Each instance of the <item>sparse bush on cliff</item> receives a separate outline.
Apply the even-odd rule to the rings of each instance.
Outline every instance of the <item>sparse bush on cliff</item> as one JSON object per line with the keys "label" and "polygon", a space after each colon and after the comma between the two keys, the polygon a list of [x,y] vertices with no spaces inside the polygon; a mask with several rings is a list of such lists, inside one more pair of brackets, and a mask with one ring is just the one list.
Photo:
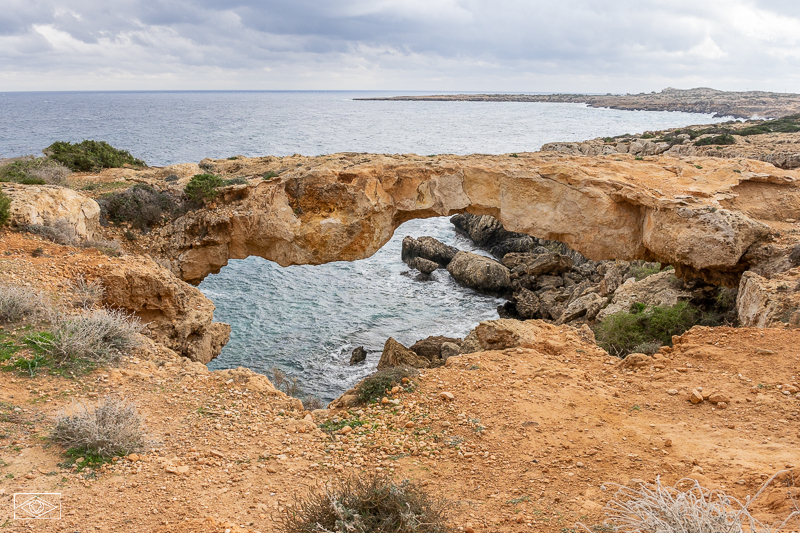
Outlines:
{"label": "sparse bush on cliff", "polygon": [[10,215],[11,199],[0,189],[0,226],[4,225],[9,221]]}
{"label": "sparse bush on cliff", "polygon": [[79,143],[73,144],[69,142],[57,141],[42,151],[49,157],[61,163],[71,170],[85,172],[100,170],[104,168],[118,168],[127,165],[135,167],[142,167],[146,166],[144,162],[133,157],[128,151],[115,148],[103,141],[85,140]]}
{"label": "sparse bush on cliff", "polygon": [[641,261],[635,261],[631,263],[631,267],[628,274],[634,276],[636,281],[640,281],[648,276],[659,273],[661,270],[661,263],[652,263]]}
{"label": "sparse bush on cliff", "polygon": [[109,193],[101,196],[98,200],[103,218],[116,223],[129,223],[135,228],[140,230],[147,230],[162,223],[171,218],[181,215],[187,211],[183,201],[167,193],[159,191],[149,185],[143,184],[138,184],[123,191]]}
{"label": "sparse bush on cliff", "polygon": [[[800,510],[796,509],[779,524],[766,525],[752,516],[749,508],[777,476],[788,471],[777,472],[765,483],[752,499],[748,496],[747,503],[743,504],[737,499],[720,491],[704,488],[695,480],[689,478],[680,480],[672,487],[662,485],[659,478],[652,484],[642,484],[635,488],[612,484],[605,485],[611,488],[617,488],[617,492],[605,507],[606,514],[615,531],[619,532],[710,533],[779,533],[789,524],[800,526]],[[681,489],[687,485],[689,490]]]}
{"label": "sparse bush on cliff", "polygon": [[71,288],[75,296],[73,300],[73,306],[88,309],[92,308],[101,301],[105,293],[105,289],[99,279],[87,281],[81,273],[75,281],[71,283]]}
{"label": "sparse bush on cliff", "polygon": [[51,438],[71,451],[104,457],[112,457],[116,455],[125,455],[142,449],[145,443],[142,419],[138,414],[135,405],[129,402],[106,397],[94,410],[80,403],[75,414],[61,414],[57,419]]}
{"label": "sparse bush on cliff", "polygon": [[332,481],[300,498],[279,517],[280,529],[285,533],[446,533],[452,531],[445,522],[446,501],[434,499],[419,485],[406,479],[398,485],[388,476],[372,473],[353,476],[337,481]]}
{"label": "sparse bush on cliff", "polygon": [[86,311],[79,315],[63,316],[57,313],[51,319],[52,326],[49,331],[28,337],[28,342],[53,359],[56,364],[69,366],[74,365],[81,366],[106,365],[116,363],[122,355],[129,353],[140,344],[139,335],[144,327],[136,318],[115,310],[98,309],[90,312]]}
{"label": "sparse bush on cliff", "polygon": [[206,173],[194,175],[186,186],[184,190],[189,199],[197,203],[202,203],[215,199],[219,192],[218,189],[226,184],[222,178],[213,174]]}
{"label": "sparse bush on cliff", "polygon": [[42,293],[33,289],[26,287],[14,285],[0,285],[0,322],[5,323],[11,323],[18,322],[24,319],[35,318],[44,312],[47,307],[46,301]]}
{"label": "sparse bush on cliff", "polygon": [[37,235],[54,243],[64,245],[72,245],[76,244],[77,238],[77,233],[73,225],[67,220],[63,218],[59,218],[51,221],[48,221],[44,224],[30,224],[23,227],[23,231]]}
{"label": "sparse bush on cliff", "polygon": [[694,142],[695,146],[722,145],[730,145],[735,144],[735,138],[730,133],[725,133],[715,136],[706,137],[699,139]]}
{"label": "sparse bush on cliff", "polygon": [[48,158],[34,158],[30,158],[12,162],[12,163],[0,166],[0,182],[13,182],[30,185],[43,184],[60,184],[69,176],[70,170],[59,162]]}
{"label": "sparse bush on cliff", "polygon": [[318,398],[312,395],[306,393],[300,384],[298,379],[287,376],[283,371],[276,367],[274,367],[265,374],[274,387],[283,392],[289,396],[300,399],[305,409],[310,410],[319,409],[323,407],[322,401]]}
{"label": "sparse bush on cliff", "polygon": [[381,370],[367,377],[356,386],[357,398],[358,402],[365,404],[382,397],[394,386],[399,385],[403,385],[403,378],[410,379],[418,374],[418,370],[407,367],[395,367]]}
{"label": "sparse bush on cliff", "polygon": [[704,314],[687,302],[680,302],[671,307],[656,306],[648,308],[642,304],[634,304],[630,312],[624,312],[616,313],[607,317],[595,327],[595,335],[599,346],[606,350],[609,354],[622,357],[635,352],[635,348],[646,343],[652,348],[652,343],[656,343],[660,346],[671,345],[671,336],[680,335],[703,320]]}

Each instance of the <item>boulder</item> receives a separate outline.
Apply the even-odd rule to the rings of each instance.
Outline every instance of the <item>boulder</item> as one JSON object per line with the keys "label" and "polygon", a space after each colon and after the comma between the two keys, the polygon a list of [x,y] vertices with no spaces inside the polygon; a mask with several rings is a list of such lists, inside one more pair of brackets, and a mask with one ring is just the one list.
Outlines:
{"label": "boulder", "polygon": [[607,299],[594,292],[584,295],[572,301],[564,310],[558,321],[559,324],[567,323],[580,317],[584,317],[588,320],[593,320],[599,312],[607,303]]}
{"label": "boulder", "polygon": [[56,186],[27,186],[7,183],[2,186],[3,192],[7,194],[11,199],[9,224],[13,227],[23,227],[31,224],[46,225],[59,221],[65,221],[74,231],[77,240],[82,241],[93,239],[99,234],[99,228],[100,208],[96,201],[73,190]]}
{"label": "boulder", "polygon": [[[427,359],[432,367],[443,366],[445,359],[442,355],[442,345],[445,343],[450,343],[460,347],[461,339],[452,338],[441,336],[432,336],[418,341],[408,349],[414,352],[419,356]],[[459,353],[457,348],[456,353]]]}
{"label": "boulder", "polygon": [[441,355],[442,361],[446,363],[447,359],[451,357],[456,356],[460,353],[461,348],[460,343],[458,344],[448,342],[444,342],[441,346]]}
{"label": "boulder", "polygon": [[349,363],[350,365],[354,365],[358,363],[362,362],[366,360],[367,353],[363,346],[359,346],[352,351],[351,357]]}
{"label": "boulder", "polygon": [[430,367],[430,362],[426,359],[419,356],[414,352],[390,337],[385,343],[381,357],[377,367],[378,370],[395,367],[402,367],[425,368]]}
{"label": "boulder", "polygon": [[599,288],[601,296],[608,296],[614,293],[621,284],[629,277],[628,273],[630,269],[630,263],[625,261],[617,261],[613,262],[603,262],[597,272],[604,276]]}
{"label": "boulder", "polygon": [[745,272],[742,276],[736,301],[737,310],[739,321],[742,327],[757,327],[761,328],[779,325],[780,323],[789,324],[792,328],[800,327],[800,268],[794,268],[787,271],[773,276],[769,279],[753,272]]}
{"label": "boulder", "polygon": [[463,285],[478,291],[496,294],[508,291],[511,285],[510,270],[497,261],[473,253],[461,251],[457,253],[448,266],[447,269],[456,281]]}
{"label": "boulder", "polygon": [[522,319],[532,319],[540,316],[541,304],[537,295],[533,292],[524,288],[518,288],[513,295],[513,299],[517,314]]}
{"label": "boulder", "polygon": [[570,270],[573,266],[573,261],[570,257],[556,253],[549,253],[536,256],[530,261],[526,263],[525,271],[528,276],[538,276],[546,274],[551,275],[559,275]]}
{"label": "boulder", "polygon": [[439,263],[420,257],[414,257],[406,261],[406,263],[409,267],[418,270],[421,274],[429,275],[440,267]]}
{"label": "boulder", "polygon": [[664,271],[649,276],[637,282],[632,278],[628,278],[615,292],[610,304],[597,314],[597,320],[602,320],[610,315],[624,311],[629,311],[633,303],[641,303],[650,306],[672,306],[681,301],[686,301],[692,299],[692,293],[682,289],[682,282],[676,278],[673,271]]}
{"label": "boulder", "polygon": [[447,245],[432,237],[423,236],[417,239],[406,235],[402,242],[401,259],[410,266],[409,261],[418,257],[438,263],[441,267],[446,267],[458,252],[458,249]]}

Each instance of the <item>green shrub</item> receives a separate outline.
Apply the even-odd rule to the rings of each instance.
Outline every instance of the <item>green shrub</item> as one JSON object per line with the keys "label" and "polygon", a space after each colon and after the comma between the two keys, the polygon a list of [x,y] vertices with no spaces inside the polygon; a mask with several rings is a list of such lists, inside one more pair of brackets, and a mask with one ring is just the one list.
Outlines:
{"label": "green shrub", "polygon": [[9,221],[10,215],[11,199],[0,189],[0,226],[4,225]]}
{"label": "green shrub", "polygon": [[221,178],[213,174],[206,173],[193,176],[190,181],[185,187],[184,191],[191,200],[197,203],[201,203],[212,200],[218,195],[218,188],[223,187],[226,182]]}
{"label": "green shrub", "polygon": [[159,191],[147,184],[138,184],[123,191],[108,193],[98,199],[102,217],[116,223],[129,223],[135,228],[141,231],[149,229],[185,212],[187,208],[182,201],[167,193]]}
{"label": "green shrub", "polygon": [[672,336],[682,334],[693,326],[713,322],[715,317],[709,314],[701,313],[697,308],[686,302],[680,302],[671,307],[654,306],[649,308],[641,304],[634,304],[629,312],[616,313],[607,317],[594,328],[598,345],[610,354],[623,357],[646,345],[650,351],[656,343],[660,346],[671,345]]}
{"label": "green shrub", "polygon": [[49,184],[58,184],[63,183],[66,178],[70,173],[69,169],[57,161],[46,158],[32,158],[15,161],[7,165],[0,166],[0,182],[14,182],[28,185]]}
{"label": "green shrub", "polygon": [[371,473],[353,476],[337,481],[332,481],[300,498],[285,510],[278,518],[280,529],[285,533],[447,533],[453,530],[446,525],[445,512],[447,505],[443,500],[434,500],[419,484],[406,480],[397,485],[390,477],[379,474]]}
{"label": "green shrub", "polygon": [[52,159],[56,160],[72,170],[86,172],[99,170],[105,168],[118,168],[127,165],[138,167],[146,166],[144,162],[133,157],[128,151],[117,149],[103,141],[84,140],[80,143],[73,144],[69,142],[57,141],[42,151]]}
{"label": "green shrub", "polygon": [[367,377],[356,386],[357,398],[358,402],[365,404],[382,397],[386,394],[387,390],[396,385],[401,385],[403,377],[410,379],[418,374],[418,370],[408,367],[395,367],[381,370]]}
{"label": "green shrub", "polygon": [[228,179],[224,181],[224,186],[239,185],[244,185],[248,183],[246,179],[243,177],[233,177],[235,178]]}
{"label": "green shrub", "polygon": [[695,146],[720,145],[730,145],[735,144],[735,139],[732,134],[724,133],[723,134],[711,137],[704,137],[694,142]]}

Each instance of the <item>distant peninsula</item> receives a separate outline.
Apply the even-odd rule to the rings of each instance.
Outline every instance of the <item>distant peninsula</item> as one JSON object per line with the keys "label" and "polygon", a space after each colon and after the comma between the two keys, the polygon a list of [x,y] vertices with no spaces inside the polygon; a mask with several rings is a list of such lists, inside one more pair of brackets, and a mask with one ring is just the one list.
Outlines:
{"label": "distant peninsula", "polygon": [[666,88],[660,92],[618,95],[562,94],[469,94],[359,98],[355,100],[437,101],[523,102],[572,103],[583,103],[590,106],[626,110],[665,111],[678,111],[696,113],[708,113],[713,115],[747,119],[756,117],[767,118],[779,118],[800,113],[800,94],[756,91],[737,92],[721,91],[709,88],[697,88],[685,90]]}

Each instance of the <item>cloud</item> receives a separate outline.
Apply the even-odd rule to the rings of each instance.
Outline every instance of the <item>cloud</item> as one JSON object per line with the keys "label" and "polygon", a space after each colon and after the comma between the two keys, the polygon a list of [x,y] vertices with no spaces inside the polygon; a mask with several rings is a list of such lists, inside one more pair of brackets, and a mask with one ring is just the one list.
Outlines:
{"label": "cloud", "polygon": [[315,0],[123,0],[113,3],[96,0],[61,0],[54,2],[9,0],[0,17],[0,90],[34,90],[57,86],[74,89],[378,89],[631,92],[673,86],[708,85],[725,89],[800,90],[800,54],[796,53],[800,29],[800,6],[776,0],[637,1],[543,0]]}

